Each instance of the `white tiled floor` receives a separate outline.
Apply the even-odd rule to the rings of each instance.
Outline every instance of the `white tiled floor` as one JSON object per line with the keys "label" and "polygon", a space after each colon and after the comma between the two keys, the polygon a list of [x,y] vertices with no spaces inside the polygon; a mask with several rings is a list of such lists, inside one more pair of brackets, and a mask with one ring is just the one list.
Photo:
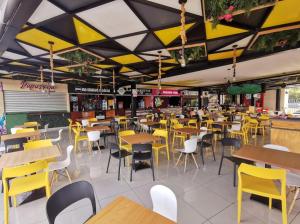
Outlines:
{"label": "white tiled floor", "polygon": [[[178,167],[174,167],[174,156],[169,163],[161,154],[159,166],[155,168],[156,181],[153,183],[150,169],[139,171],[133,174],[133,182],[129,182],[129,175],[130,171],[129,167],[121,167],[121,180],[117,182],[117,161],[112,159],[108,175],[105,172],[108,159],[108,149],[103,150],[101,154],[99,152],[90,155],[84,150],[87,146],[81,146],[84,152],[73,155],[72,162],[70,169],[73,180],[86,180],[92,183],[96,195],[97,205],[97,210],[100,210],[119,195],[123,195],[149,208],[152,207],[149,191],[152,186],[159,183],[170,187],[175,193],[178,199],[178,224],[231,224],[236,223],[236,214],[237,210],[236,199],[236,189],[232,184],[232,163],[224,161],[221,177],[217,175],[220,158],[220,146],[217,142],[217,161],[213,161],[211,154],[207,153],[206,158],[206,164],[203,168],[201,161],[197,158],[200,168],[196,169],[195,165],[190,161],[187,172],[183,174],[183,168],[181,163]],[[269,211],[268,207],[253,201],[249,200],[249,196],[245,195],[243,203],[242,224],[281,224],[281,212],[275,209]],[[21,224],[48,224],[45,209],[46,197],[32,202],[10,209],[10,223]],[[77,203],[62,213],[57,220],[57,223],[72,224],[83,223],[85,219],[91,215],[91,207],[86,199]],[[295,208],[289,218],[289,223],[296,224],[300,223],[300,202],[297,200]],[[54,185],[52,190],[55,191],[68,183],[68,181],[62,177]],[[64,140],[62,143],[64,150],[68,144],[68,135],[64,130]],[[1,224],[3,221],[3,200],[1,196],[0,209],[0,216]],[[57,134],[52,132],[49,134],[54,136]]]}

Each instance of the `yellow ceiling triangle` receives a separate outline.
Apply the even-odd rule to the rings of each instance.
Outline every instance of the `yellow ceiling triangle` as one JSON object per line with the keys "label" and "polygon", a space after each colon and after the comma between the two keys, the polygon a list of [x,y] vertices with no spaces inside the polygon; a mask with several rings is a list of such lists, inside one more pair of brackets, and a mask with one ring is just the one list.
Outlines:
{"label": "yellow ceiling triangle", "polygon": [[162,67],[161,70],[163,71],[167,71],[172,69],[176,66],[170,66],[168,67]]}
{"label": "yellow ceiling triangle", "polygon": [[91,42],[97,41],[105,39],[105,37],[96,31],[85,24],[83,23],[79,20],[75,18],[73,18],[73,20],[75,27],[79,43],[82,44],[88,43]]}
{"label": "yellow ceiling triangle", "polygon": [[247,32],[248,31],[244,29],[234,28],[236,27],[227,26],[220,24],[219,24],[214,28],[212,27],[212,23],[207,21],[208,22],[205,22],[206,33],[207,39],[212,39],[225,36],[233,35],[245,32]]}
{"label": "yellow ceiling triangle", "polygon": [[114,65],[100,64],[93,64],[93,66],[103,69],[111,68],[115,66]]}
{"label": "yellow ceiling triangle", "polygon": [[19,62],[18,62],[14,61],[16,62],[11,62],[8,64],[14,65],[28,67],[32,66],[27,64],[26,64]]}
{"label": "yellow ceiling triangle", "polygon": [[64,72],[70,72],[69,69],[69,68],[62,66],[60,67],[55,67],[54,70],[56,70]]}
{"label": "yellow ceiling triangle", "polygon": [[130,64],[144,61],[139,57],[133,54],[127,54],[129,55],[125,55],[113,57],[111,59],[121,64]]}
{"label": "yellow ceiling triangle", "polygon": [[[182,26],[176,26],[178,27],[174,27],[166,29],[155,31],[156,36],[165,44],[163,45],[167,45],[169,44],[173,41],[180,35],[181,27]],[[190,29],[195,23],[190,23],[192,24],[186,24],[185,27],[186,30]]]}
{"label": "yellow ceiling triangle", "polygon": [[162,63],[167,63],[174,64],[178,64],[177,60],[176,60],[172,58],[170,59],[168,59],[162,60]]}
{"label": "yellow ceiling triangle", "polygon": [[120,73],[130,72],[133,71],[133,70],[127,67],[123,66],[120,70]]}
{"label": "yellow ceiling triangle", "polygon": [[[227,52],[222,52],[210,54],[208,54],[208,60],[211,61],[216,60],[220,60],[224,59],[233,58],[233,51],[225,51]],[[237,57],[238,57],[243,53],[243,49],[237,49],[236,52]]]}
{"label": "yellow ceiling triangle", "polygon": [[278,1],[274,7],[272,11],[263,25],[263,28],[268,27],[274,26],[291,23],[300,21],[300,11],[299,0],[286,0],[282,1]]}

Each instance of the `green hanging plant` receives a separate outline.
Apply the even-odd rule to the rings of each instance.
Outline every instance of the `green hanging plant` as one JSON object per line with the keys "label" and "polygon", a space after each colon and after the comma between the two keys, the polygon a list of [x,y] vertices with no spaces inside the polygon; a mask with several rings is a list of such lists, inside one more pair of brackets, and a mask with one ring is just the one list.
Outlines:
{"label": "green hanging plant", "polygon": [[[196,47],[185,48],[184,51],[184,57],[187,64],[189,63],[193,63],[201,61],[205,56],[206,52],[205,51],[205,47],[203,46],[198,46]],[[171,50],[169,51],[172,58],[176,60],[179,64],[181,60],[181,49],[177,49],[175,50]]]}
{"label": "green hanging plant", "polygon": [[253,94],[260,93],[262,90],[261,85],[257,84],[243,84],[241,87],[241,91],[242,89],[241,93],[244,94]]}
{"label": "green hanging plant", "polygon": [[233,19],[233,15],[234,11],[241,10],[245,10],[248,15],[250,15],[250,10],[255,7],[265,4],[269,3],[273,3],[277,0],[205,0],[205,11],[207,19],[211,20],[213,28],[214,28],[219,24],[221,20],[226,20],[224,21],[231,22]]}
{"label": "green hanging plant", "polygon": [[242,90],[243,89],[239,86],[229,86],[227,89],[227,93],[231,95],[236,95],[241,94]]}

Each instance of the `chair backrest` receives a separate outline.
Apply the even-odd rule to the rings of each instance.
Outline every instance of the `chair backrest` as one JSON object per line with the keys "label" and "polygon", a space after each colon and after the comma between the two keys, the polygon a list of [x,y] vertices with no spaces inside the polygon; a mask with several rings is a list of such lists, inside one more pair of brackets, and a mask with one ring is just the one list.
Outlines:
{"label": "chair backrest", "polygon": [[270,144],[266,144],[262,147],[275,150],[284,151],[288,152],[289,150],[287,147],[278,145]]}
{"label": "chair backrest", "polygon": [[98,141],[100,138],[100,131],[89,131],[88,133],[87,131],[88,140],[91,141]]}
{"label": "chair backrest", "polygon": [[54,224],[55,222],[56,217],[66,208],[78,201],[82,200],[83,199],[89,199],[92,205],[92,214],[95,215],[96,213],[96,204],[94,191],[92,186],[89,182],[85,181],[79,181],[68,185],[60,189],[53,194],[48,200],[46,206],[46,210],[49,223],[50,224]]}
{"label": "chair backrest", "polygon": [[203,141],[207,141],[211,142],[213,139],[213,134],[211,133],[209,133],[204,135],[203,134],[202,139]]}
{"label": "chair backrest", "polygon": [[232,124],[231,126],[231,130],[234,131],[240,131],[241,129],[241,123],[236,123],[238,124]]}
{"label": "chair backrest", "polygon": [[[20,151],[24,149],[23,144],[27,142],[27,138],[18,138],[16,139],[9,139],[4,141],[5,149],[6,152],[15,151]],[[15,146],[18,145],[18,147],[16,150],[15,148],[13,149],[8,146]]]}
{"label": "chair backrest", "polygon": [[75,123],[77,127],[77,129],[81,129],[82,127],[82,126],[79,122],[75,122]]}
{"label": "chair backrest", "polygon": [[87,119],[83,119],[81,122],[83,127],[87,127],[89,123],[89,120]]}
{"label": "chair backrest", "polygon": [[168,137],[168,131],[164,129],[155,129],[154,133],[152,134],[155,136],[162,137],[166,139],[167,141]]}
{"label": "chair backrest", "polygon": [[31,141],[24,144],[24,149],[25,151],[28,150],[40,149],[41,148],[53,146],[51,139],[43,139],[45,140],[41,140]]}
{"label": "chair backrest", "polygon": [[179,124],[174,124],[174,129],[177,129],[185,127],[183,126],[185,125],[181,124],[177,123]]}
{"label": "chair backrest", "polygon": [[212,126],[213,129],[218,129],[222,130],[223,126],[222,128],[222,125],[213,123]]}
{"label": "chair backrest", "polygon": [[70,127],[73,123],[72,119],[69,118],[67,119],[69,123],[69,125]]}
{"label": "chair backrest", "polygon": [[65,160],[59,162],[63,163],[64,167],[68,167],[70,165],[71,161],[71,154],[73,149],[73,145],[69,145],[66,150],[67,151],[67,155]]}
{"label": "chair backrest", "polygon": [[11,128],[10,130],[11,134],[16,134],[18,129],[19,130],[24,129],[22,128]]}
{"label": "chair backrest", "polygon": [[22,129],[16,130],[16,133],[24,133],[33,132],[36,130],[33,128],[24,128]]}
{"label": "chair backrest", "polygon": [[49,123],[48,123],[44,125],[44,131],[47,132],[49,127]]}
{"label": "chair backrest", "polygon": [[167,120],[160,120],[159,123],[163,125],[167,125]]}
{"label": "chair backrest", "polygon": [[276,180],[281,182],[281,195],[284,195],[286,190],[286,170],[282,169],[272,169],[260,167],[255,166],[243,163],[239,166],[238,172],[239,180],[239,186],[240,184],[242,188],[243,186],[243,178],[241,174],[244,174],[255,177],[270,180]]}
{"label": "chair backrest", "polygon": [[184,143],[184,152],[187,153],[192,153],[196,151],[197,147],[197,139],[195,138],[191,138],[193,139],[186,140]]}
{"label": "chair backrest", "polygon": [[180,120],[181,119],[184,119],[186,117],[183,115],[179,115]]}
{"label": "chair backrest", "polygon": [[241,147],[241,143],[240,139],[234,138],[223,138],[221,142],[221,143],[223,147],[229,146],[236,147],[234,148],[239,149]]}
{"label": "chair backrest", "polygon": [[172,119],[170,120],[171,122],[171,126],[173,126],[180,123],[179,122],[177,119]]}
{"label": "chair backrest", "polygon": [[126,130],[124,131],[119,131],[119,137],[121,137],[130,135],[134,135],[135,133],[135,131],[133,130]]}
{"label": "chair backrest", "polygon": [[175,222],[177,222],[177,201],[176,196],[172,190],[165,186],[161,185],[156,185],[151,188],[150,193],[153,205],[153,211]]}
{"label": "chair backrest", "polygon": [[133,144],[132,147],[132,159],[135,160],[137,159],[148,160],[152,158],[152,144]]}

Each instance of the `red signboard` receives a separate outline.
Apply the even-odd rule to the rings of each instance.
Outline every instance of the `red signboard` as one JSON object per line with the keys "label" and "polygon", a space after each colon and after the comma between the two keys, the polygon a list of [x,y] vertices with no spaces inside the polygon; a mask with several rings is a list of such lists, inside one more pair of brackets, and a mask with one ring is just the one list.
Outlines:
{"label": "red signboard", "polygon": [[160,95],[161,96],[181,96],[180,92],[178,90],[174,90],[164,89],[165,90],[152,89],[152,95],[156,96]]}

